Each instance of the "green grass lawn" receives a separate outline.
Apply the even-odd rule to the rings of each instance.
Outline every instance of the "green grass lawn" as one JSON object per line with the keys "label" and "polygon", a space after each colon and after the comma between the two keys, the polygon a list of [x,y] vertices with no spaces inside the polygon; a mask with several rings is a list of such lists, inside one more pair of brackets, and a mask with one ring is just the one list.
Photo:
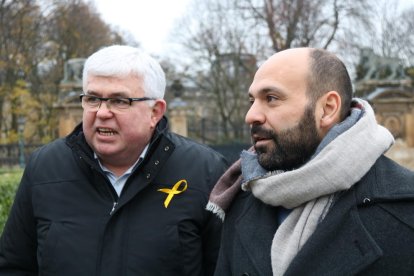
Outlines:
{"label": "green grass lawn", "polygon": [[2,233],[10,208],[13,202],[16,190],[22,176],[23,170],[18,168],[0,168],[0,233]]}

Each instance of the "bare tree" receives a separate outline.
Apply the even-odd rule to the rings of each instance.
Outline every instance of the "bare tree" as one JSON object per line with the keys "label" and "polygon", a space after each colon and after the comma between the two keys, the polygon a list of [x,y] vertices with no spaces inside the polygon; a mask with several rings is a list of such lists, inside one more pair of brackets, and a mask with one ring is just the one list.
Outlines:
{"label": "bare tree", "polygon": [[413,30],[414,26],[414,5],[402,10],[398,2],[383,1],[378,4],[378,12],[376,18],[378,23],[377,28],[373,31],[372,40],[372,45],[370,45],[373,49],[385,57],[400,57],[406,66],[414,66],[414,34]]}
{"label": "bare tree", "polygon": [[[244,116],[247,109],[247,92],[255,70],[257,66],[252,64],[262,60],[275,52],[292,47],[309,46],[323,48],[339,48],[357,43],[358,36],[354,34],[360,32],[356,26],[370,28],[371,24],[369,17],[371,2],[367,0],[358,1],[344,0],[230,0],[221,1],[217,0],[201,1],[193,0],[194,6],[177,30],[175,34],[187,51],[187,56],[197,62],[192,62],[188,72],[196,87],[211,98],[217,111],[218,120],[225,140],[238,139],[247,140],[237,133],[244,124]],[[235,68],[243,68],[244,64],[249,64],[247,70]]]}
{"label": "bare tree", "polygon": [[349,68],[351,75],[355,77],[361,49],[368,46],[375,49],[387,56],[399,56],[412,65],[414,35],[413,30],[414,11],[408,8],[402,12],[387,7],[388,16],[378,15],[377,9],[378,1],[368,0],[355,1],[351,0],[206,0],[193,0],[194,7],[177,27],[173,37],[188,51],[179,55],[178,63],[185,63],[185,75],[193,82],[194,90],[201,91],[201,95],[210,99],[200,101],[199,105],[206,106],[211,102],[216,111],[210,114],[221,127],[224,139],[230,140],[238,136],[235,131],[243,125],[244,114],[247,109],[247,91],[256,66],[250,66],[248,72],[241,70],[234,74],[235,68],[240,68],[234,64],[243,64],[248,56],[259,64],[265,58],[276,52],[293,47],[313,47],[329,49],[339,55]]}
{"label": "bare tree", "polygon": [[116,43],[124,43],[123,38],[117,33],[111,30],[108,24],[103,21],[96,9],[93,5],[82,0],[69,0],[65,1],[55,1],[49,9],[47,16],[48,22],[47,27],[47,31],[49,35],[49,39],[56,42],[60,47],[59,51],[61,56],[67,59],[72,58],[86,57],[95,51],[101,46]]}
{"label": "bare tree", "polygon": [[274,52],[294,47],[307,46],[311,46],[321,48],[327,48],[346,31],[348,27],[357,24],[361,27],[365,27],[370,28],[369,15],[371,2],[367,0],[356,1],[344,0],[244,0],[235,1],[235,6],[239,9],[243,10],[247,20],[252,28],[263,28],[271,47]]}
{"label": "bare tree", "polygon": [[[256,51],[259,44],[247,38],[252,36],[251,30],[246,29],[244,25],[238,20],[238,11],[234,9],[231,1],[196,1],[189,18],[180,25],[178,30],[188,55],[194,60],[189,67],[188,79],[192,82],[199,94],[198,108],[203,110],[200,120],[205,120],[198,123],[208,130],[200,134],[205,142],[246,141],[248,135],[243,127],[244,116],[248,106],[247,91],[256,67],[256,57],[250,53]],[[217,135],[211,134],[213,129],[217,129]],[[211,118],[207,122],[206,118]]]}

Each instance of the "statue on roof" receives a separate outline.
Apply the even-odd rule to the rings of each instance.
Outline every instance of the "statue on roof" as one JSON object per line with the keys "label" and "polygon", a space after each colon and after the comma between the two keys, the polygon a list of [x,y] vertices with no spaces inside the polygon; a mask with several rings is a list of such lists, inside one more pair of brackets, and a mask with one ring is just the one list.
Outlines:
{"label": "statue on roof", "polygon": [[85,58],[73,58],[75,59],[70,59],[65,62],[64,69],[64,78],[61,82],[70,83],[76,83],[81,84],[82,80],[83,66],[85,62]]}
{"label": "statue on roof", "polygon": [[406,78],[403,65],[401,59],[393,57],[385,57],[375,54],[373,50],[369,48],[363,48],[361,51],[359,63],[357,67],[357,80],[361,81],[372,80],[401,80]]}

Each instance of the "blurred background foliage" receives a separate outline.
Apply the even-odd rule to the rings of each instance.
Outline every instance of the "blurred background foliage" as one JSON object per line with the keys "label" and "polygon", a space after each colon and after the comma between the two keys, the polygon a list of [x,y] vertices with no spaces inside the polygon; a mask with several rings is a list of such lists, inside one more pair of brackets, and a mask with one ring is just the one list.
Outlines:
{"label": "blurred background foliage", "polygon": [[9,211],[12,205],[16,190],[19,182],[22,175],[22,169],[16,169],[9,170],[11,169],[0,169],[0,232],[1,234],[6,222]]}
{"label": "blurred background foliage", "polygon": [[29,126],[25,132],[25,142],[30,143],[44,143],[56,138],[56,131],[57,123],[53,114],[53,104],[56,103],[59,89],[59,84],[63,77],[63,65],[68,59],[88,56],[102,46],[114,44],[128,44],[139,45],[136,41],[131,40],[131,36],[126,40],[121,32],[113,29],[108,23],[104,22],[92,3],[79,0],[56,1],[14,0],[0,1],[0,126],[1,132],[0,143],[12,143],[17,141],[16,135],[19,117],[25,117]]}

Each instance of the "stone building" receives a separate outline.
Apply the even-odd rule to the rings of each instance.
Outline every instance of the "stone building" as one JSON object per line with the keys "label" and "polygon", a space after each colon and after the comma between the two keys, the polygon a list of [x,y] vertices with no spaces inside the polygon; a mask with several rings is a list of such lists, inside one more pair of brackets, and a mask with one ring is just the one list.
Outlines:
{"label": "stone building", "polygon": [[378,123],[390,130],[396,140],[396,143],[387,154],[396,161],[409,168],[414,169],[414,93],[413,80],[405,74],[401,60],[394,58],[386,58],[376,55],[370,50],[364,49],[361,53],[360,63],[357,68],[357,80],[355,86],[355,96],[364,98],[369,101],[372,105],[374,109]]}
{"label": "stone building", "polygon": [[375,89],[372,93],[368,95],[367,99],[374,107],[377,119],[377,121],[388,129],[393,134],[394,138],[404,140],[408,147],[414,147],[414,91],[411,89],[405,89],[400,87],[396,88],[390,87],[386,88],[380,87]]}
{"label": "stone building", "polygon": [[366,99],[373,105],[378,122],[389,129],[396,139],[402,139],[410,147],[414,147],[414,90],[411,79],[405,75],[403,66],[401,60],[394,58],[387,58],[376,55],[372,50],[364,49],[361,52],[360,62],[357,68],[357,81],[355,87],[355,95]]}

